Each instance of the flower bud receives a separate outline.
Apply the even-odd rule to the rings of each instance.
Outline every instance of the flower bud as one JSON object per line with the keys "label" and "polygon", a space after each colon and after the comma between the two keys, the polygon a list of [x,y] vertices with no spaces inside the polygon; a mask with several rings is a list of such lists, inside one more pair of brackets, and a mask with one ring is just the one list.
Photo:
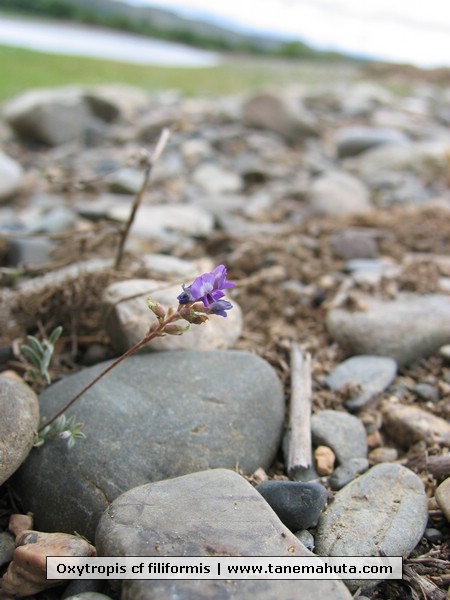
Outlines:
{"label": "flower bud", "polygon": [[163,332],[169,335],[181,335],[190,328],[188,324],[185,328],[184,326],[178,325],[174,323],[170,323],[165,326]]}
{"label": "flower bud", "polygon": [[147,304],[151,311],[156,315],[158,319],[163,319],[166,315],[166,311],[164,307],[159,303],[158,302],[154,302],[149,298],[147,298]]}
{"label": "flower bud", "polygon": [[196,324],[200,324],[206,322],[208,319],[208,315],[204,313],[195,311],[191,309],[190,313],[186,316],[183,318],[190,323]]}
{"label": "flower bud", "polygon": [[147,335],[156,331],[159,329],[160,325],[159,321],[156,320],[152,322],[149,328]]}

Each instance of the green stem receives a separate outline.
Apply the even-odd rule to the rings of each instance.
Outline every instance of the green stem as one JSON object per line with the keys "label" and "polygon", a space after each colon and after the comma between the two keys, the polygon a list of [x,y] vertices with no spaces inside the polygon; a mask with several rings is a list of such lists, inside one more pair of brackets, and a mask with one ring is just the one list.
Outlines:
{"label": "green stem", "polygon": [[83,395],[90,389],[101,379],[125,359],[136,352],[154,338],[163,335],[163,331],[166,325],[180,318],[178,311],[177,311],[159,323],[159,326],[155,329],[147,333],[145,337],[129,349],[119,357],[97,376],[87,385],[60,410],[39,429],[38,434],[46,427],[51,424],[66,411]]}

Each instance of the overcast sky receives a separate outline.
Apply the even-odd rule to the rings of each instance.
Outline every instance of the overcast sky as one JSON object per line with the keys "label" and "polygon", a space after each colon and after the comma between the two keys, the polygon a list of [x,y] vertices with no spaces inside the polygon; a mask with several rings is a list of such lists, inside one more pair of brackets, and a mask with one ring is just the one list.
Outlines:
{"label": "overcast sky", "polygon": [[197,16],[197,11],[216,15],[246,26],[303,39],[320,47],[338,49],[403,62],[411,62],[425,66],[450,65],[450,0],[165,0],[126,0],[138,4],[160,5],[167,8],[176,7],[187,15]]}

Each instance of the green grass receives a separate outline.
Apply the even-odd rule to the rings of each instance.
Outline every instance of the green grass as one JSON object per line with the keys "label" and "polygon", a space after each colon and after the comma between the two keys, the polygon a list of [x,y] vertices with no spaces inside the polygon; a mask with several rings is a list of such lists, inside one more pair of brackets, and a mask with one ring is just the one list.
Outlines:
{"label": "green grass", "polygon": [[105,60],[76,57],[69,57],[4,46],[0,46],[0,103],[30,88],[59,86],[76,84],[85,85],[95,85],[105,83],[124,83],[141,87],[150,91],[169,89],[178,90],[187,95],[224,95],[271,86],[277,86],[298,83],[330,82],[357,71],[354,65],[341,65],[312,62],[294,62],[231,56],[226,58],[220,66],[205,68],[181,68],[134,65]]}

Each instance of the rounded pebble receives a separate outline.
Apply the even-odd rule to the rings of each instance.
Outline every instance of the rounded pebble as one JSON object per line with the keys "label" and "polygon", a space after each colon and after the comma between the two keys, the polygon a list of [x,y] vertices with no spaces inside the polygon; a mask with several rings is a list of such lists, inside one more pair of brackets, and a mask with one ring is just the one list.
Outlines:
{"label": "rounded pebble", "polygon": [[352,458],[335,469],[328,481],[332,490],[339,490],[352,481],[358,475],[365,472],[369,467],[369,461],[365,458]]}
{"label": "rounded pebble", "polygon": [[436,490],[435,494],[435,498],[440,508],[444,514],[448,522],[450,522],[450,476],[440,484]]}
{"label": "rounded pebble", "polygon": [[425,530],[428,518],[427,498],[422,481],[415,473],[400,465],[388,463],[384,463],[375,466],[340,490],[321,517],[316,534],[316,552],[323,556],[378,556],[383,554],[387,556],[408,556],[420,540]]}
{"label": "rounded pebble", "polygon": [[337,461],[341,464],[354,457],[367,458],[367,438],[365,429],[361,421],[356,417],[347,413],[331,410],[324,410],[313,415],[311,421],[312,436],[313,444],[316,446],[322,445],[330,447],[336,455]]}
{"label": "rounded pebble", "polygon": [[314,458],[315,462],[316,470],[319,476],[328,476],[333,472],[335,459],[335,454],[329,447],[325,446],[318,446],[314,451]]}
{"label": "rounded pebble", "polygon": [[373,449],[369,454],[369,461],[373,464],[388,462],[393,462],[397,460],[398,456],[398,451],[394,448],[381,446]]}
{"label": "rounded pebble", "polygon": [[351,387],[348,396],[344,402],[346,407],[350,410],[355,410],[359,409],[385,390],[394,380],[397,370],[397,364],[393,359],[386,357],[364,355],[366,356],[356,356],[348,359],[340,364],[327,376],[326,381],[327,385],[334,391],[340,391],[347,387]]}
{"label": "rounded pebble", "polygon": [[39,404],[37,396],[31,388],[23,382],[9,377],[0,376],[0,484],[4,483],[19,467],[26,458],[32,448],[34,441],[34,432],[38,429],[39,419]]}
{"label": "rounded pebble", "polygon": [[325,488],[321,485],[317,483],[309,483],[286,481],[270,480],[262,483],[257,486],[257,490],[264,498],[276,513],[282,522],[292,531],[297,531],[316,526],[322,511],[326,504],[328,495]]}

